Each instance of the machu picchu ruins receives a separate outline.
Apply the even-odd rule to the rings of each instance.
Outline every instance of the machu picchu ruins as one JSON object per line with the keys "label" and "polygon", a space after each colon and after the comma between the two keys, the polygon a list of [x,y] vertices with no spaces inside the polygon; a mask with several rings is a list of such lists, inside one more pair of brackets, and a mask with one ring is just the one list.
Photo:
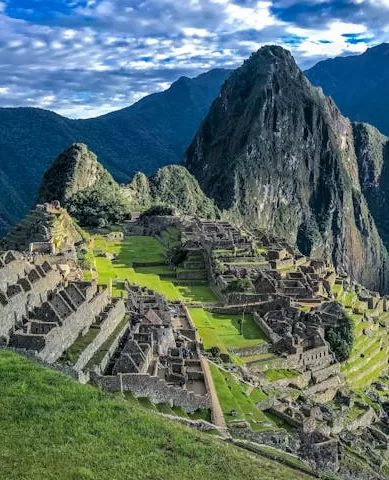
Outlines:
{"label": "machu picchu ruins", "polygon": [[[385,339],[388,331],[389,307],[386,297],[369,291],[344,274],[338,274],[329,262],[304,256],[286,241],[263,231],[249,229],[224,220],[202,220],[195,217],[177,215],[137,216],[125,221],[121,230],[87,234],[78,228],[79,236],[62,249],[36,249],[25,243],[21,249],[3,251],[0,256],[0,333],[2,346],[98,388],[163,406],[163,412],[181,411],[186,416],[198,415],[197,428],[213,428],[239,442],[243,440],[261,449],[263,444],[285,455],[295,455],[313,472],[329,471],[347,475],[346,461],[351,444],[361,458],[366,474],[377,464],[382,472],[388,467],[381,445],[389,445],[389,378],[387,372],[389,349]],[[63,212],[58,205],[37,208],[47,212]],[[382,454],[370,453],[368,444],[374,444]],[[85,257],[93,260],[85,266]]]}

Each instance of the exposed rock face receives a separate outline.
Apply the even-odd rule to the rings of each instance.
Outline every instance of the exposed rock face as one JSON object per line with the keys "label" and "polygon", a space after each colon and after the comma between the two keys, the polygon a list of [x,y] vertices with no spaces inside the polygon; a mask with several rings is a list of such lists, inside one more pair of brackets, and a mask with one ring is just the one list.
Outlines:
{"label": "exposed rock face", "polygon": [[312,256],[321,256],[331,260],[339,270],[346,270],[353,277],[370,288],[387,290],[386,266],[388,257],[360,187],[358,163],[355,151],[352,125],[339,111],[331,99],[324,96],[321,90],[312,86],[299,69],[290,53],[280,47],[263,47],[232,74],[223,87],[187,153],[185,163],[190,172],[195,175],[205,193],[215,200],[216,205],[251,224],[267,229],[296,242],[303,253]]}
{"label": "exposed rock face", "polygon": [[98,164],[96,155],[88,150],[87,146],[83,144],[74,144],[57,157],[57,158],[45,173],[37,197],[37,202],[42,203],[54,200],[64,203],[77,193],[96,184],[99,180],[104,171]]}
{"label": "exposed rock face", "polygon": [[362,123],[355,123],[353,126],[355,141],[355,146],[357,154],[359,167],[359,179],[362,191],[368,203],[370,211],[374,219],[380,234],[387,249],[389,245],[389,218],[388,214],[389,202],[389,138],[383,135],[374,127],[370,125]]}
{"label": "exposed rock face", "polygon": [[126,190],[132,203],[141,209],[146,209],[154,205],[166,205],[177,208],[177,210],[183,214],[190,215],[196,215],[205,218],[217,218],[219,214],[218,210],[215,206],[213,201],[206,197],[195,178],[191,175],[185,167],[176,165],[172,165],[161,168],[152,176],[148,178],[143,174],[139,172],[136,174]]}

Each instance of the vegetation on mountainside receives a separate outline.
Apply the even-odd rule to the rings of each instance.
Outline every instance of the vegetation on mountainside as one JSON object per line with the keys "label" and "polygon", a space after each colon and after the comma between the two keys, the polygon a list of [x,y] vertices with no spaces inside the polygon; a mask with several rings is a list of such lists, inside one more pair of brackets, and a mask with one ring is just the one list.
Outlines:
{"label": "vegetation on mountainside", "polygon": [[151,207],[145,211],[140,215],[140,219],[149,217],[154,216],[170,216],[174,215],[176,211],[173,207],[161,205],[156,205]]}
{"label": "vegetation on mountainside", "polygon": [[80,224],[84,226],[103,228],[108,225],[121,222],[130,210],[130,206],[120,187],[113,179],[110,173],[98,162],[95,154],[88,150],[87,146],[82,144],[74,144],[59,156],[45,173],[37,197],[37,203],[59,201]]}
{"label": "vegetation on mountainside", "polygon": [[106,394],[95,388],[83,385],[58,373],[44,368],[12,353],[4,351],[0,353],[0,433],[2,477],[11,480],[26,478],[30,480],[104,480],[108,478],[130,478],[136,480],[178,478],[192,480],[210,478],[217,480],[260,477],[264,480],[280,479],[278,480],[303,479],[310,477],[260,456],[254,457],[219,440],[211,435],[202,434],[166,420],[132,402],[117,396]]}
{"label": "vegetation on mountainside", "polygon": [[69,213],[83,226],[104,228],[109,225],[120,223],[130,211],[130,206],[122,194],[118,186],[107,178],[103,178],[98,184],[83,191],[79,192],[64,204],[68,209]]}
{"label": "vegetation on mountainside", "polygon": [[134,210],[143,210],[149,208],[154,205],[160,208],[164,206],[175,209],[180,212],[187,215],[194,215],[204,218],[219,218],[219,212],[212,201],[203,193],[197,181],[188,171],[185,167],[178,165],[170,165],[158,170],[155,174],[148,178],[143,174],[138,172],[128,186],[124,190]]}

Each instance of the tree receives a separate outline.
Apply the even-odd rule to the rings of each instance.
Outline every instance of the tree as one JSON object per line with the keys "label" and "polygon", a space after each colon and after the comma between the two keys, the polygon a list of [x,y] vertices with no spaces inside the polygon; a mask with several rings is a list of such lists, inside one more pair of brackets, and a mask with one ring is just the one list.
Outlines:
{"label": "tree", "polygon": [[239,279],[236,279],[229,283],[225,290],[226,293],[234,293],[253,292],[254,290],[254,286],[250,278],[243,278]]}
{"label": "tree", "polygon": [[325,332],[325,338],[330,343],[331,349],[335,355],[337,361],[342,362],[348,359],[350,356],[353,344],[354,337],[353,334],[353,325],[352,321],[344,311],[343,318],[339,319],[338,325],[328,327]]}

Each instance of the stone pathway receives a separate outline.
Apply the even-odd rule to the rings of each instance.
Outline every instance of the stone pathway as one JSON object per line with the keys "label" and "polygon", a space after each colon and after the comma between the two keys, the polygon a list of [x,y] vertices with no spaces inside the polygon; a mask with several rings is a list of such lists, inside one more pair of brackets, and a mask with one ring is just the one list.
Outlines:
{"label": "stone pathway", "polygon": [[216,391],[207,359],[201,356],[201,361],[203,369],[206,379],[209,390],[209,393],[211,397],[212,409],[212,419],[213,423],[219,427],[226,428],[226,424],[219,400]]}

